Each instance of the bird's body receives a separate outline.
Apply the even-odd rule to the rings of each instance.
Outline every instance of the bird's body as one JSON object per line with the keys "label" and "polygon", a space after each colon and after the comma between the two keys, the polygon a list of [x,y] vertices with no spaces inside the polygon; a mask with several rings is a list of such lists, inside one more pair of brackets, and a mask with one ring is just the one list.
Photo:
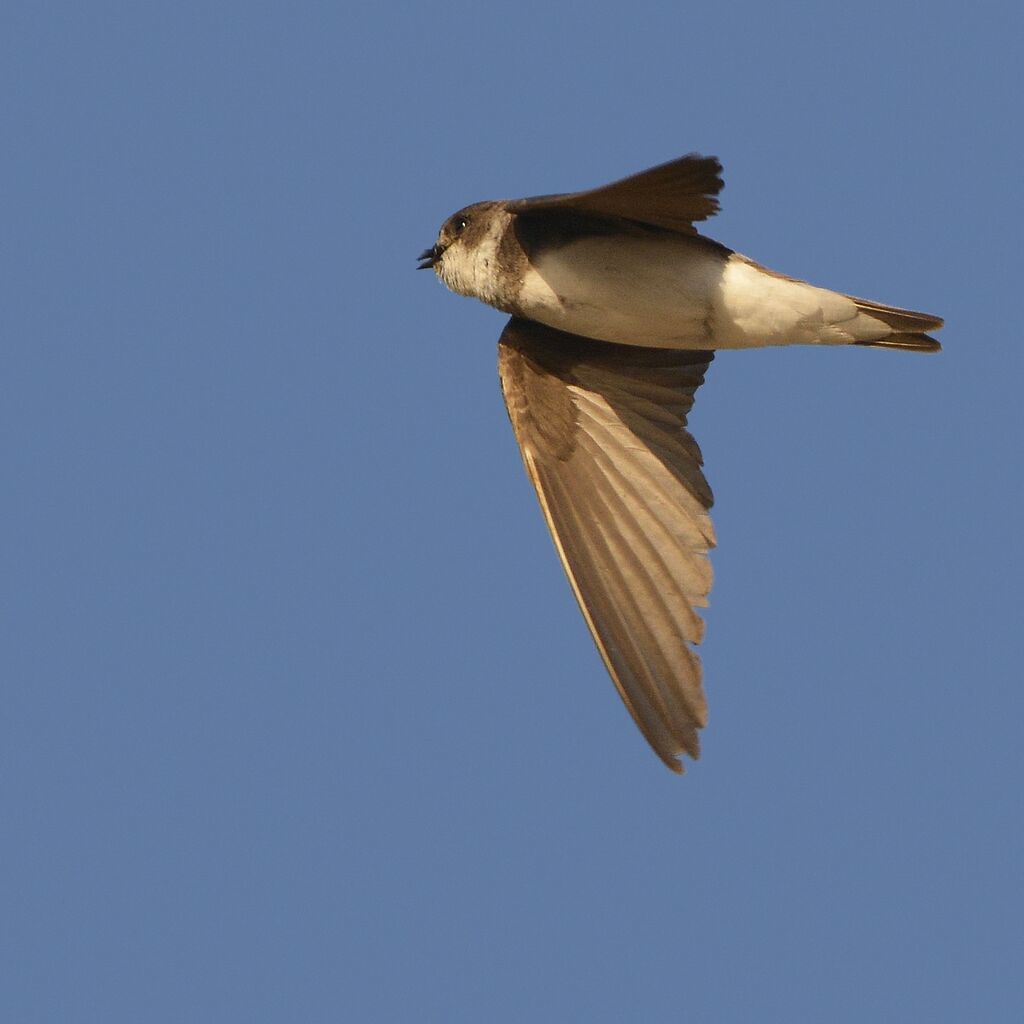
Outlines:
{"label": "bird's body", "polygon": [[550,232],[551,215],[541,216],[541,225],[494,202],[476,215],[486,217],[480,246],[443,262],[438,273],[452,288],[528,320],[585,337],[622,344],[673,349],[738,349],[781,345],[871,343],[898,333],[851,297],[773,272],[707,238],[625,221],[561,215],[557,232]]}
{"label": "bird's body", "polygon": [[877,346],[936,352],[939,344],[923,332],[942,327],[938,317],[862,300],[775,273],[697,233],[693,224],[716,212],[720,166],[716,159],[690,156],[588,192],[474,204],[448,218],[434,247],[420,257],[454,292],[475,297],[513,316],[501,338],[499,367],[510,418],[560,557],[608,670],[639,726],[667,765],[680,772],[679,752],[698,756],[697,730],[706,720],[699,661],[690,645],[700,641],[704,626],[692,609],[705,603],[712,579],[706,555],[714,541],[708,512],[711,502],[697,446],[685,429],[687,413],[714,350],[796,344]]}

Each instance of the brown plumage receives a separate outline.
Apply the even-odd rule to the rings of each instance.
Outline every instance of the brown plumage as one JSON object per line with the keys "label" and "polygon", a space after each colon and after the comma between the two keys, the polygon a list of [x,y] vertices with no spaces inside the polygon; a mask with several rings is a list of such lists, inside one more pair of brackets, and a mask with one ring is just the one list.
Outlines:
{"label": "brown plumage", "polygon": [[723,186],[719,159],[691,154],[594,189],[574,193],[536,197],[512,202],[511,207],[515,212],[573,212],[635,221],[683,233],[696,233],[693,223],[710,218],[719,210],[717,195]]}
{"label": "brown plumage", "polygon": [[552,538],[595,643],[627,708],[655,752],[672,771],[682,772],[681,754],[696,758],[707,712],[697,645],[705,628],[696,610],[706,605],[712,579],[708,554],[715,542],[709,513],[712,503],[699,448],[687,429],[687,417],[716,349],[799,343],[870,346],[936,352],[940,345],[926,333],[943,326],[938,317],[847,296],[776,273],[697,233],[694,224],[715,214],[722,182],[718,159],[691,155],[601,187],[577,193],[477,203],[447,219],[434,246],[421,255],[422,268],[432,267],[450,288],[513,314],[499,340],[499,374],[510,419]]}
{"label": "brown plumage", "polygon": [[944,324],[944,320],[933,315],[884,305],[850,296],[856,304],[858,309],[885,323],[897,333],[880,340],[856,342],[867,347],[891,348],[932,353],[941,351],[941,343],[923,332],[940,329]]}
{"label": "brown plumage", "polygon": [[499,372],[508,411],[523,458],[574,593],[607,668],[635,722],[666,765],[680,773],[679,753],[699,756],[698,730],[707,722],[700,661],[692,646],[703,638],[704,625],[693,609],[706,605],[713,574],[706,554],[715,542],[709,511],[713,498],[702,472],[700,448],[686,430],[686,416],[714,354],[623,347],[583,339],[515,318],[507,324],[499,342]]}

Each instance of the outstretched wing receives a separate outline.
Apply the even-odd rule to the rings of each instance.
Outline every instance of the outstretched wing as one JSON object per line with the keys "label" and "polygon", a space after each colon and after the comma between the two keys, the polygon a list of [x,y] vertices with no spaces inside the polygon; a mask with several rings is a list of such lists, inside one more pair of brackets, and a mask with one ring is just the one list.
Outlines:
{"label": "outstretched wing", "polygon": [[510,203],[510,208],[522,215],[547,211],[572,212],[631,220],[686,233],[696,233],[692,223],[712,217],[720,207],[716,197],[723,187],[722,168],[717,158],[691,154],[595,189],[568,194],[528,198]]}
{"label": "outstretched wing", "polygon": [[693,609],[706,605],[713,576],[707,554],[715,543],[709,512],[713,497],[702,473],[700,448],[686,430],[686,417],[714,353],[619,346],[566,334],[538,324],[513,318],[505,327],[499,343],[499,374],[512,426],[557,549],[593,638],[626,706],[656,753],[673,771],[682,772],[679,754],[699,755],[698,729],[707,722],[700,661],[692,646],[702,640],[704,624]]}

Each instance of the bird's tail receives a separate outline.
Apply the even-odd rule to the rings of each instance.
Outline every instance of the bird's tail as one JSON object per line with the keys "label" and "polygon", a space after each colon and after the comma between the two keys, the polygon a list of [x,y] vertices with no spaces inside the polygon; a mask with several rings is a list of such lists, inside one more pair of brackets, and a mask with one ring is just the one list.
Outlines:
{"label": "bird's tail", "polygon": [[859,341],[855,343],[872,347],[892,348],[922,352],[938,352],[942,348],[938,341],[923,332],[930,330],[938,330],[943,326],[944,320],[933,315],[884,305],[850,296],[860,311],[888,325],[894,333],[882,339],[871,341]]}

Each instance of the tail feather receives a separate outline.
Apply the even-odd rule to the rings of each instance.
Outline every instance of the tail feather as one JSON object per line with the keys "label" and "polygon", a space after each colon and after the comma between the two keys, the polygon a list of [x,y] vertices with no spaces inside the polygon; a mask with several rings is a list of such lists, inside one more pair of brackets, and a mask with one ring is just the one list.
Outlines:
{"label": "tail feather", "polygon": [[941,346],[939,342],[927,335],[919,333],[895,333],[885,338],[872,341],[858,341],[854,344],[871,347],[891,348],[912,351],[932,353],[941,351]]}
{"label": "tail feather", "polygon": [[885,305],[851,296],[849,297],[861,311],[885,323],[898,332],[915,333],[940,329],[944,324],[944,319],[933,315]]}
{"label": "tail feather", "polygon": [[889,348],[923,352],[937,352],[942,349],[940,343],[927,335],[924,331],[941,329],[945,321],[941,318],[930,314],[883,305],[875,302],[850,296],[860,311],[871,317],[884,323],[892,329],[894,333],[882,339],[856,342],[865,346]]}

